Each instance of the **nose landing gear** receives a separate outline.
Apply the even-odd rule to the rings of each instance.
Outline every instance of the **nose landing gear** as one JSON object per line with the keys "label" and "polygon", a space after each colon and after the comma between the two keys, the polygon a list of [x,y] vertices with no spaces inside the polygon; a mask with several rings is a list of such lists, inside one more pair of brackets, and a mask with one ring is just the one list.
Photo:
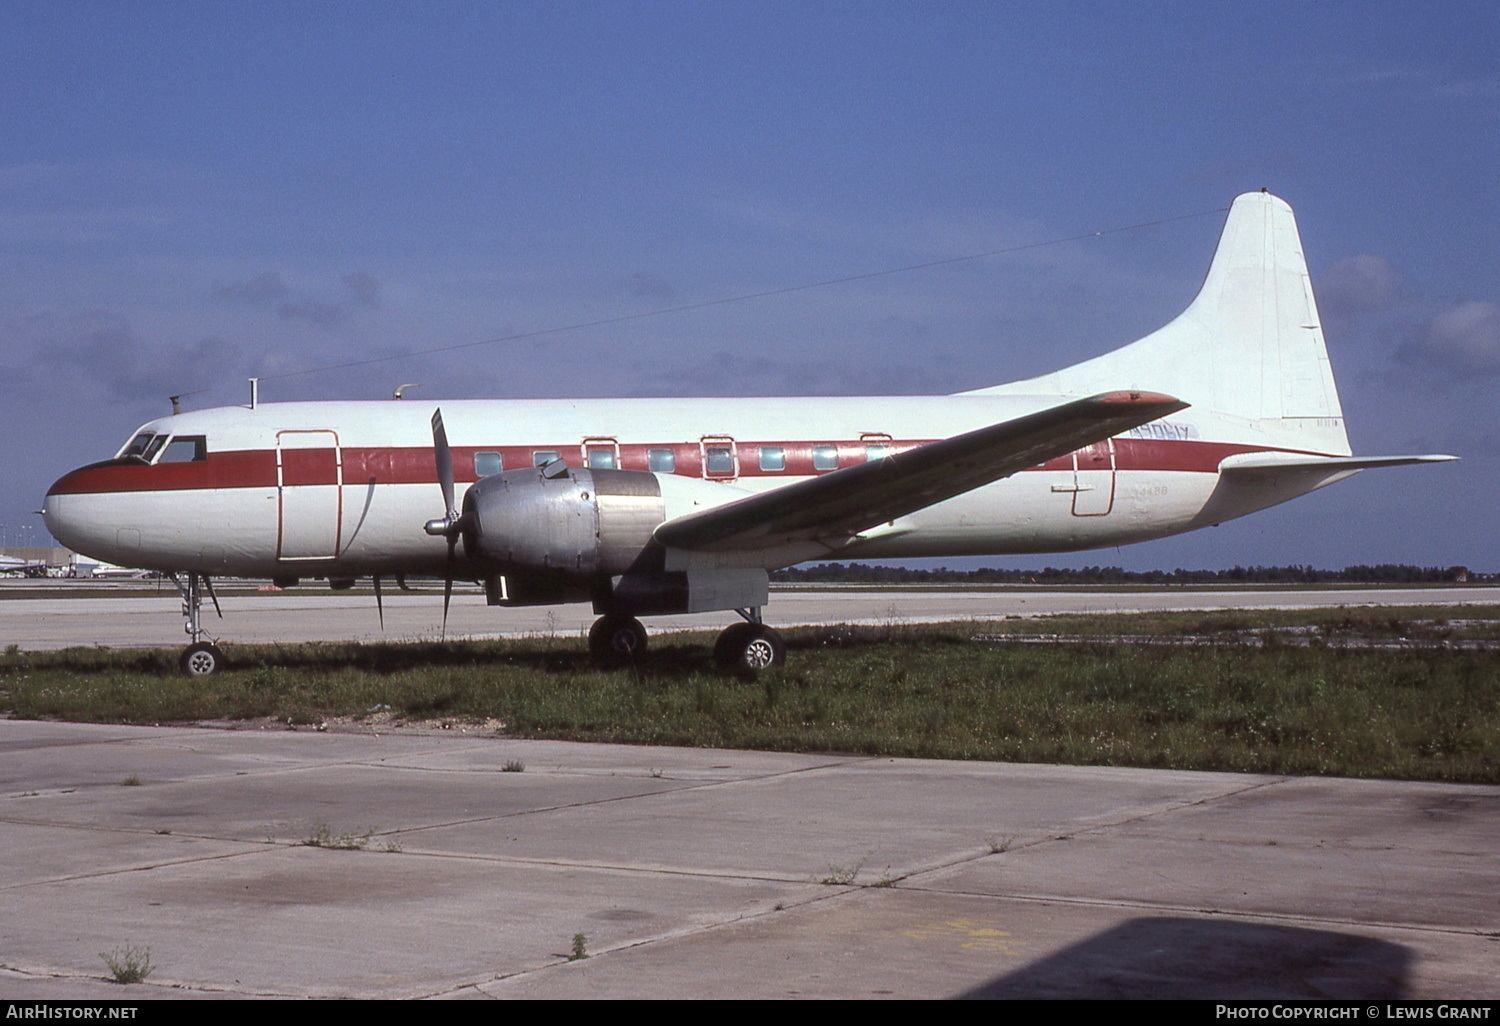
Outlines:
{"label": "nose landing gear", "polygon": [[222,612],[207,576],[189,572],[184,580],[179,574],[173,574],[172,578],[182,598],[182,612],[185,619],[184,629],[192,641],[180,655],[179,667],[187,676],[203,677],[219,673],[225,665],[224,653],[215,644],[203,640],[204,632],[201,627],[201,607],[203,592],[207,591],[221,620]]}

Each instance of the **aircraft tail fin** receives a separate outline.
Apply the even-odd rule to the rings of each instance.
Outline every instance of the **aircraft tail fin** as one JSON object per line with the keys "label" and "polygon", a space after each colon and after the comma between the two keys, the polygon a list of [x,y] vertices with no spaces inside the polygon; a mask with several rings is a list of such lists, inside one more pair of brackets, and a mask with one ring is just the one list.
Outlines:
{"label": "aircraft tail fin", "polygon": [[1295,219],[1288,203],[1265,192],[1242,194],[1232,203],[1213,261],[1198,296],[1182,314],[1158,331],[1111,353],[1047,375],[965,394],[1056,394],[1085,396],[1111,390],[1143,389],[1174,394],[1198,409],[1249,422],[1272,445],[1343,455],[1351,452]]}

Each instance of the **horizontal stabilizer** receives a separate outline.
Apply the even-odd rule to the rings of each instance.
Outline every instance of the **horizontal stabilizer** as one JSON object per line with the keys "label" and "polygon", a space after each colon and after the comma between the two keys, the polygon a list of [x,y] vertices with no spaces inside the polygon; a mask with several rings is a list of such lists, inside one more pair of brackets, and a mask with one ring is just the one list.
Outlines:
{"label": "horizontal stabilizer", "polygon": [[670,520],[656,529],[655,539],[668,546],[699,551],[750,550],[809,540],[846,541],[856,534],[1185,408],[1187,404],[1167,395],[1132,391],[1108,393],[1072,401],[1024,416]]}
{"label": "horizontal stabilizer", "polygon": [[1317,469],[1327,471],[1358,470],[1383,467],[1455,461],[1457,456],[1436,454],[1370,457],[1339,456],[1335,457],[1293,453],[1262,452],[1238,454],[1227,457],[1218,465],[1221,472],[1234,472]]}

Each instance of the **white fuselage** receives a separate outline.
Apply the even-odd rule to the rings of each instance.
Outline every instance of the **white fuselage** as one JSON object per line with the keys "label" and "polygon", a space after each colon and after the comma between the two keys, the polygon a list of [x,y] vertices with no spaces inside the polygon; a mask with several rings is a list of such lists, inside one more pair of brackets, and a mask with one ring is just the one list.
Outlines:
{"label": "white fuselage", "polygon": [[[374,574],[443,574],[446,542],[423,532],[423,523],[442,513],[427,402],[268,403],[185,413],[150,422],[135,437],[158,436],[143,460],[129,457],[78,469],[58,480],[46,498],[46,524],[60,542],[91,557],[127,566],[218,574],[345,578]],[[492,472],[528,467],[555,454],[571,466],[657,472],[669,518],[1050,407],[1058,396],[963,395],[935,397],[456,401],[443,404],[459,499],[469,483]],[[1245,421],[1225,422],[1207,412],[1190,409],[880,526],[836,545],[815,543],[729,555],[677,553],[667,568],[751,566],[769,569],[815,558],[896,558],[1060,551],[1123,544],[1185,531],[1283,501],[1332,480],[1264,481],[1253,491],[1222,482],[1218,464],[1230,454],[1286,451]]]}

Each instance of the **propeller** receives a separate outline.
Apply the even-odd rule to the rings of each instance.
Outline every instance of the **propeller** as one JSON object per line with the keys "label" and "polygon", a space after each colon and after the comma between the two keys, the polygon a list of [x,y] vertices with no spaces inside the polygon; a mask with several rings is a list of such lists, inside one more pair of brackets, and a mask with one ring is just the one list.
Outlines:
{"label": "propeller", "polygon": [[453,586],[457,544],[463,529],[462,519],[455,507],[455,492],[451,454],[440,408],[435,411],[431,421],[432,427],[436,470],[444,501],[445,513],[443,518],[427,521],[424,530],[431,536],[441,536],[447,539],[442,637],[446,638],[446,628]]}

